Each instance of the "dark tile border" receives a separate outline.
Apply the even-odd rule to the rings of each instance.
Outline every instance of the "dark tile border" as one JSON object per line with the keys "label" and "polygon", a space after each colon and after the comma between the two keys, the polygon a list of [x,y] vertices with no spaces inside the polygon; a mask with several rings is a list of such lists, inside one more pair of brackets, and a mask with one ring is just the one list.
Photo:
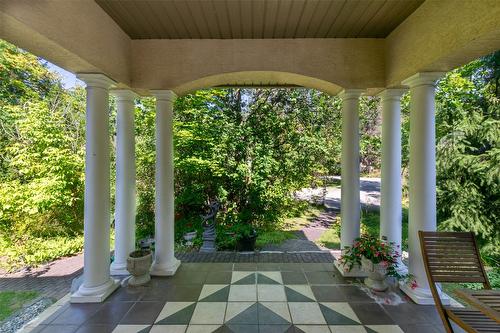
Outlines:
{"label": "dark tile border", "polygon": [[225,252],[206,253],[191,252],[187,253],[177,253],[176,257],[184,263],[334,263],[334,257],[328,252],[317,252],[295,253],[261,253],[257,252],[251,253]]}

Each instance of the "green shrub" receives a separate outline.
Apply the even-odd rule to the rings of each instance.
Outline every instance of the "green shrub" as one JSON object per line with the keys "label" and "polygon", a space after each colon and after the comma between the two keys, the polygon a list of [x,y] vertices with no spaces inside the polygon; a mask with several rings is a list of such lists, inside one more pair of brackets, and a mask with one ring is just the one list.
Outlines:
{"label": "green shrub", "polygon": [[4,238],[0,238],[0,258],[3,258],[0,262],[0,268],[8,271],[12,271],[27,266],[34,266],[51,261],[60,257],[69,256],[82,251],[83,247],[83,235],[73,237],[59,236],[50,238],[44,237],[34,237],[28,236],[22,239],[17,239],[14,243]]}

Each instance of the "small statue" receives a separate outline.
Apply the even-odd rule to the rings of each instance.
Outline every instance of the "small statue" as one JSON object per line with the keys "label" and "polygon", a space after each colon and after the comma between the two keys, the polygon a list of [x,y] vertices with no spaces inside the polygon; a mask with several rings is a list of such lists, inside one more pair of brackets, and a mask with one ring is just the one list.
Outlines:
{"label": "small statue", "polygon": [[199,215],[203,220],[203,227],[204,231],[202,237],[203,241],[203,245],[200,249],[200,252],[215,252],[216,250],[215,246],[216,232],[215,228],[216,218],[217,213],[221,205],[216,201],[211,203],[209,207],[210,211],[207,215]]}

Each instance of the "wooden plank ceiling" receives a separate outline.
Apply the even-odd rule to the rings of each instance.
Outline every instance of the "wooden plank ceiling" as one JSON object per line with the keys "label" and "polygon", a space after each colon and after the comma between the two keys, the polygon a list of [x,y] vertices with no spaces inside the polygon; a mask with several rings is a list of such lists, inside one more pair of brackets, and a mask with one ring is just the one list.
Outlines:
{"label": "wooden plank ceiling", "polygon": [[132,39],[242,39],[279,38],[384,38],[422,4],[424,0],[95,0]]}

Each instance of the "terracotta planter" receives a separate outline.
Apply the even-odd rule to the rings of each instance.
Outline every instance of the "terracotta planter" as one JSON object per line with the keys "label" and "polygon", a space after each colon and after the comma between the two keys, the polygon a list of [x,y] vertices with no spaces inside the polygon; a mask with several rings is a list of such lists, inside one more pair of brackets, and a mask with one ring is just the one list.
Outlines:
{"label": "terracotta planter", "polygon": [[[128,272],[132,275],[128,282],[129,285],[134,286],[142,285],[150,281],[150,270],[152,262],[152,251],[133,251],[127,259],[127,268]],[[142,252],[146,252],[146,255],[136,256]]]}
{"label": "terracotta planter", "polygon": [[388,287],[388,286],[385,280],[386,278],[386,269],[381,263],[375,264],[370,260],[363,256],[361,259],[361,265],[362,269],[369,275],[365,278],[364,283],[370,288],[375,291],[385,291]]}

